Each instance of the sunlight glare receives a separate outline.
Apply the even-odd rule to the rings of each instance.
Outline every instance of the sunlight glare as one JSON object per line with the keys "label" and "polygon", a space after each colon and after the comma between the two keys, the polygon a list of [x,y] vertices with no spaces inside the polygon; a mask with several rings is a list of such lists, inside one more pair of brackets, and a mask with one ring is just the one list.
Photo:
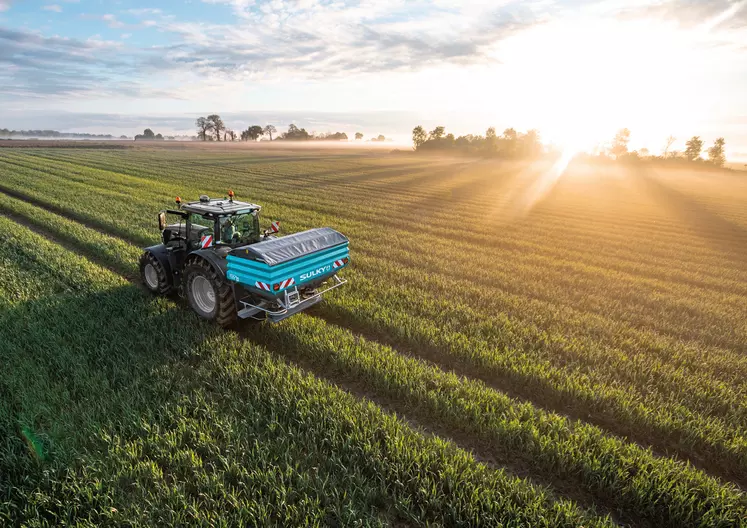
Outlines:
{"label": "sunlight glare", "polygon": [[544,24],[509,38],[497,56],[505,66],[501,72],[517,89],[509,95],[530,105],[531,121],[547,141],[571,150],[591,150],[602,142],[609,141],[618,129],[627,127],[636,131],[636,140],[653,140],[659,142],[681,124],[683,107],[705,88],[695,75],[693,64],[705,59],[697,45],[697,33],[684,31],[675,24],[658,21],[625,21],[581,16]]}

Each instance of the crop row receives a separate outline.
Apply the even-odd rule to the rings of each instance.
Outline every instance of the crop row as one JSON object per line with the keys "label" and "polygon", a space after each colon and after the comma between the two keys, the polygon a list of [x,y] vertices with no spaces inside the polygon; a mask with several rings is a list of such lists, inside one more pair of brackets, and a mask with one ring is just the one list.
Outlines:
{"label": "crop row", "polygon": [[[618,354],[619,360],[611,361],[615,350],[595,345],[600,328],[588,327],[588,317],[582,317],[571,343],[562,338],[571,328],[567,310],[553,316],[558,322],[556,331],[548,335],[547,322],[554,309],[551,304],[546,307],[550,312],[543,316],[536,302],[521,306],[491,302],[502,297],[499,291],[489,291],[487,296],[469,284],[452,279],[441,281],[432,272],[426,276],[415,271],[418,263],[403,268],[404,256],[394,268],[383,259],[363,261],[367,277],[372,280],[365,292],[366,303],[355,301],[359,319],[378,317],[382,310],[400,314],[387,316],[393,322],[383,327],[390,335],[404,335],[403,344],[433,347],[433,341],[440,343],[435,348],[448,357],[455,355],[469,366],[471,372],[484,366],[487,358],[494,376],[512,381],[511,385],[536,387],[542,393],[556,391],[558,402],[570,399],[565,407],[590,413],[592,419],[611,416],[601,421],[613,429],[626,432],[637,428],[656,446],[660,437],[679,438],[677,450],[687,457],[718,461],[720,466],[734,466],[736,474],[744,474],[742,427],[739,427],[743,399],[741,387],[742,379],[735,377],[736,386],[722,386],[696,374],[701,365],[686,356],[681,362],[691,364],[694,376],[688,377],[661,364],[672,351],[664,349],[655,359],[637,354],[630,359],[625,352]],[[454,329],[442,339],[426,328],[413,330],[407,320],[416,308],[425,320],[438,320],[440,326]],[[489,321],[493,315],[506,312],[520,318],[521,324],[511,322],[497,326]],[[721,363],[713,361],[712,372],[730,372],[728,354]],[[95,195],[86,204],[92,218],[106,214],[105,210],[92,207]],[[465,298],[484,310],[466,310],[461,300]],[[723,416],[729,421],[721,423],[708,415]],[[466,338],[465,350],[452,348]],[[563,292],[551,292],[544,297],[550,300]],[[694,348],[689,357],[696,358],[701,351]],[[454,304],[454,309],[443,318],[449,304]],[[630,385],[620,387],[620,380],[628,380]],[[381,247],[371,246],[370,252],[381,251]],[[549,395],[544,400],[551,406],[553,398]],[[484,336],[476,335],[470,328],[478,329]],[[437,300],[450,299],[444,306]]]}
{"label": "crop row", "polygon": [[[106,270],[1,217],[0,276],[14,276],[15,282],[4,285],[4,307],[0,322],[6,337],[0,345],[4,371],[0,384],[4,397],[0,403],[0,520],[11,523],[160,524],[208,523],[297,525],[425,523],[552,526],[603,525],[607,521],[585,514],[568,501],[553,501],[540,489],[482,465],[450,443],[417,434],[400,421],[278,360],[264,349],[194,321],[194,316],[163,299],[155,300]],[[97,233],[78,229],[77,236],[83,244],[92,244]]]}
{"label": "crop row", "polygon": [[[509,274],[515,270],[515,266],[522,265],[520,269],[535,273],[525,280],[502,283],[512,288],[524,288],[529,295],[544,283],[560,291],[545,293],[551,298],[567,303],[575,296],[588,303],[594,299],[598,305],[589,307],[598,313],[603,312],[638,325],[651,320],[643,305],[649,297],[659,315],[655,320],[657,324],[677,324],[679,330],[664,325],[664,331],[668,333],[678,332],[685,337],[703,336],[721,344],[729,345],[742,339],[741,333],[733,336],[720,329],[727,321],[730,327],[739,329],[743,320],[733,308],[743,305],[743,296],[724,293],[719,294],[681,285],[676,286],[664,280],[648,281],[635,276],[611,272],[605,267],[590,267],[568,260],[564,261],[545,257],[536,251],[524,252],[515,250],[496,255],[483,256],[472,246],[457,243],[442,247],[436,246],[420,237],[410,236],[406,233],[391,231],[393,243],[404,247],[421,246],[435,254],[430,260],[437,263],[437,256],[442,257],[441,266],[460,257],[468,256],[473,265],[462,270],[470,279],[470,274],[485,274],[486,280],[503,266]],[[369,239],[374,245],[377,241],[366,229],[342,220],[342,224],[362,243]],[[700,323],[696,332],[690,322],[681,322],[685,313]],[[135,223],[148,222],[148,216],[138,211]],[[631,301],[610,306],[609,297]],[[139,203],[131,205],[139,211],[146,209],[147,205]],[[598,289],[600,293],[595,297],[590,287]],[[655,288],[655,296],[651,295],[651,288]],[[107,200],[117,199],[108,194]],[[114,214],[122,216],[119,209]],[[86,192],[81,188],[74,192]]]}
{"label": "crop row", "polygon": [[[628,266],[640,267],[640,257],[639,253],[626,254],[624,249],[633,241],[645,241],[647,254],[647,267],[651,266],[663,246],[675,244],[677,259],[673,258],[672,252],[664,253],[658,259],[656,271],[667,278],[677,278],[671,273],[697,254],[699,265],[686,276],[685,280],[703,282],[703,273],[711,273],[725,264],[724,257],[716,258],[711,252],[703,253],[703,248],[683,246],[683,231],[676,237],[669,235],[651,238],[662,230],[657,224],[656,232],[648,229],[643,237],[641,233],[631,232],[631,228],[640,223],[638,217],[633,225],[626,225],[624,234],[609,226],[593,231],[587,218],[573,238],[569,239],[570,230],[567,226],[535,219],[533,224],[522,225],[520,230],[513,228],[501,230],[501,237],[496,238],[494,228],[481,235],[479,219],[475,224],[458,221],[464,213],[456,217],[451,207],[438,209],[452,211],[442,223],[428,214],[426,222],[418,222],[418,215],[410,215],[410,204],[403,204],[403,216],[398,216],[398,197],[394,196],[375,206],[369,193],[360,197],[367,201],[366,212],[373,214],[381,213],[381,221],[388,222],[388,225],[413,226],[435,236],[448,236],[453,240],[463,240],[479,243],[485,248],[498,241],[504,247],[513,231],[517,236],[510,247],[534,251],[543,250],[543,246],[536,243],[536,226],[541,225],[543,235],[555,240],[554,245],[544,247],[545,253],[551,249],[557,251],[558,241],[564,241],[565,251],[580,246],[586,248],[586,253],[575,250],[569,254],[576,258],[589,259],[589,252],[597,257],[607,257],[604,263],[619,268],[623,262]],[[156,184],[152,178],[154,169],[151,165],[133,168],[128,166],[126,160],[122,160],[118,169],[142,175],[134,178],[124,176],[120,173],[87,170],[86,181],[91,184],[100,179],[99,185],[108,189],[121,185],[123,194],[128,192],[128,186],[135,184],[143,188],[147,185],[149,192],[169,197],[162,184]],[[292,200],[298,189],[289,196],[282,184],[287,175],[282,175],[275,181],[267,182],[263,189],[256,188],[263,181],[252,174],[251,180],[244,183],[253,196],[258,193],[264,202],[274,203],[279,195]],[[335,214],[339,212],[337,201],[331,195],[332,201],[326,199],[317,186],[312,189],[317,199],[313,205],[302,202],[289,204],[296,208],[307,206],[326,214]],[[204,175],[204,170],[193,167],[180,167],[178,172],[167,173],[172,185],[192,185]],[[211,178],[211,186],[223,178],[226,186],[236,186],[237,182],[234,178],[246,178],[244,172],[230,178],[218,173]],[[73,169],[74,165],[70,163],[62,166],[43,169],[63,176],[71,171],[76,172],[82,168]],[[628,241],[617,249],[611,245],[611,241]],[[607,242],[604,252],[595,251],[595,246]],[[358,196],[350,196],[350,190],[344,189],[346,197],[355,200]],[[734,275],[736,287],[742,287],[738,275]],[[110,183],[115,176],[122,183],[116,184]],[[710,280],[709,285],[716,287],[721,283]],[[598,218],[593,218],[594,225],[598,225]],[[615,228],[620,227],[619,217]],[[150,179],[144,171],[150,171]],[[321,204],[329,204],[320,209]],[[724,280],[726,277],[714,276]],[[463,226],[470,226],[466,231]],[[14,163],[22,163],[14,159]],[[30,165],[26,159],[26,166]]]}
{"label": "crop row", "polygon": [[[508,289],[516,294],[551,301],[556,304],[562,298],[562,305],[567,305],[574,296],[580,299],[575,305],[586,311],[591,309],[597,313],[606,313],[618,320],[628,320],[637,326],[650,318],[650,310],[656,310],[658,316],[654,322],[658,327],[668,319],[661,314],[667,314],[666,305],[662,305],[663,298],[659,293],[648,311],[640,306],[646,299],[640,290],[614,290],[621,277],[611,276],[601,284],[573,281],[564,289],[555,284],[562,281],[562,274],[557,276],[545,268],[533,268],[528,265],[519,267],[506,267],[504,280],[500,280],[501,269],[481,263],[478,255],[476,265],[467,270],[450,270],[453,280],[466,279],[486,285],[486,295],[495,296],[494,288],[488,287],[492,278],[503,290]],[[699,301],[688,300],[694,291],[685,289],[678,298],[674,290],[671,294],[671,318],[680,327],[679,333],[692,336],[711,331],[714,338],[729,339],[720,329],[719,323],[723,324],[718,315],[723,304],[735,306],[739,305],[741,297],[735,295],[731,302],[721,296],[711,299],[703,294]],[[376,240],[364,231],[355,230],[355,241],[362,250],[369,248],[371,252],[380,251],[380,246],[375,245]],[[428,264],[427,268],[432,272],[444,266],[459,249],[452,253],[444,253],[441,262],[431,256],[422,257]],[[615,293],[615,298],[631,299],[609,314],[609,305],[604,303],[604,293]],[[408,246],[402,246],[412,241],[401,242],[402,235],[398,233],[393,238],[389,251],[394,252],[394,247],[403,247],[400,253],[406,252]],[[509,273],[532,273],[519,281],[508,281]],[[684,314],[682,303],[686,301],[692,322],[680,323]],[[419,269],[416,257],[410,257],[407,267],[414,270]],[[727,310],[724,314],[734,327],[739,328],[740,321],[728,319],[733,316]],[[675,329],[670,325],[664,325],[660,330],[671,335]],[[539,280],[538,273],[550,276],[549,285]],[[417,252],[422,254],[430,248],[420,240],[422,248]],[[400,265],[407,263],[403,256],[397,259]],[[147,219],[146,213],[139,213],[138,217]],[[145,210],[147,206],[137,204],[138,209]],[[515,265],[515,259],[502,259]],[[598,288],[600,293],[593,295],[594,288]],[[638,313],[634,317],[631,311],[631,307]],[[590,304],[595,298],[597,305]],[[476,280],[482,274],[484,279]],[[732,338],[739,341],[739,335]]]}
{"label": "crop row", "polygon": [[[271,348],[312,363],[316,370],[364,385],[367,390],[403,402],[403,407],[436,423],[445,424],[453,430],[466,432],[492,448],[492,454],[504,460],[520,460],[543,478],[550,479],[557,474],[574,483],[602,502],[656,525],[737,523],[745,507],[743,495],[732,488],[724,486],[681,463],[654,457],[648,451],[605,435],[594,427],[539,410],[530,405],[517,402],[474,381],[458,378],[426,363],[405,357],[388,347],[359,338],[345,330],[309,317],[299,316],[278,327],[263,325],[248,329],[249,337]],[[72,222],[59,217],[57,226]],[[89,237],[95,237],[97,232],[89,231]]]}

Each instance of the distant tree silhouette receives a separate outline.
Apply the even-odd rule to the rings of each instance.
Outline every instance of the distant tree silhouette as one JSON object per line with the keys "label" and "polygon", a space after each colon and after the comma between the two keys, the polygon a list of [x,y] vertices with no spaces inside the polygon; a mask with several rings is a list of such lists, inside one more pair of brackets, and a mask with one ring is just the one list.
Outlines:
{"label": "distant tree silhouette", "polygon": [[210,134],[213,128],[213,123],[208,118],[204,117],[199,117],[195,122],[198,132],[198,138],[203,141],[207,141],[211,137]]}
{"label": "distant tree silhouette", "polygon": [[135,136],[135,140],[144,140],[148,141],[159,140],[163,140],[163,136],[159,133],[157,136],[150,128],[144,130],[143,134],[139,134]]}
{"label": "distant tree silhouette", "polygon": [[533,157],[541,153],[542,149],[542,144],[541,144],[539,131],[532,129],[525,134],[519,137],[519,153],[521,157]]}
{"label": "distant tree silhouette", "polygon": [[666,139],[666,144],[663,155],[664,158],[668,158],[669,150],[676,140],[676,138],[672,135],[671,135]]}
{"label": "distant tree silhouette", "polygon": [[703,146],[703,142],[699,136],[693,136],[686,144],[685,156],[688,160],[693,161],[699,159],[702,151]]}
{"label": "distant tree silhouette", "polygon": [[268,135],[271,142],[273,140],[273,136],[272,135],[277,131],[274,125],[269,124],[265,126],[263,130],[263,134]]}
{"label": "distant tree silhouette", "polygon": [[288,131],[282,134],[278,139],[289,140],[293,141],[304,140],[308,140],[313,137],[303,128],[299,128],[294,124],[290,124],[288,130]]}
{"label": "distant tree silhouette", "polygon": [[362,133],[358,132],[355,135],[355,139],[358,140],[362,140],[364,136]]}
{"label": "distant tree silhouette", "polygon": [[610,149],[610,153],[617,158],[621,157],[628,153],[628,145],[630,138],[631,133],[629,129],[625,128],[618,131],[613,140],[612,145]]}
{"label": "distant tree silhouette", "polygon": [[436,128],[429,133],[428,138],[430,140],[439,140],[443,138],[445,133],[445,127],[443,126],[437,126]]}
{"label": "distant tree silhouette", "polygon": [[249,141],[250,140],[255,141],[264,134],[264,130],[261,126],[257,125],[252,125],[254,126],[249,127],[241,133],[241,139],[245,141]]}
{"label": "distant tree silhouette", "polygon": [[218,114],[208,115],[207,120],[212,124],[211,129],[215,135],[216,141],[221,141],[221,134],[226,128],[224,123],[221,117]]}
{"label": "distant tree silhouette", "polygon": [[427,140],[427,135],[425,131],[422,126],[418,126],[413,129],[412,136],[414,147],[417,151]]}
{"label": "distant tree silhouette", "polygon": [[715,141],[713,146],[708,149],[708,153],[709,159],[713,164],[719,167],[723,167],[726,161],[725,156],[724,148],[725,144],[725,140],[722,136]]}

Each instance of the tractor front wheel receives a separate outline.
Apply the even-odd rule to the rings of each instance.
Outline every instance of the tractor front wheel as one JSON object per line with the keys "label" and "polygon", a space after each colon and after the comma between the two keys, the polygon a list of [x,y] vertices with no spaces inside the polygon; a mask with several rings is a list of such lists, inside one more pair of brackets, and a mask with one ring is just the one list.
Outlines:
{"label": "tractor front wheel", "polygon": [[236,319],[236,308],[231,287],[221,279],[210,264],[202,259],[197,259],[188,264],[183,275],[186,282],[186,292],[188,301],[191,307],[201,318],[214,322],[223,327],[230,326]]}
{"label": "tractor front wheel", "polygon": [[169,293],[171,286],[166,271],[154,255],[150,252],[146,250],[141,257],[140,262],[140,271],[143,284],[153,293],[163,295]]}

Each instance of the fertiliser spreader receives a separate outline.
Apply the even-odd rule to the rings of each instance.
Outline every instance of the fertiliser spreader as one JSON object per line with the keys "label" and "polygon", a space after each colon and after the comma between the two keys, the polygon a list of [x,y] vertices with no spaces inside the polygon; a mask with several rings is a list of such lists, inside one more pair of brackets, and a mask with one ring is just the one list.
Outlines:
{"label": "fertiliser spreader", "polygon": [[[201,196],[199,201],[184,204],[177,198],[178,209],[161,211],[158,216],[162,237],[162,243],[146,248],[140,260],[141,276],[146,287],[154,293],[165,294],[175,290],[187,298],[190,305],[199,316],[226,327],[239,318],[269,319],[278,322],[321,301],[323,294],[346,283],[336,274],[349,263],[348,238],[329,227],[313,229],[281,237],[274,236],[279,230],[278,222],[273,222],[270,229],[260,232],[259,219],[260,205],[234,200],[234,193],[230,190],[227,198],[217,199]],[[166,214],[178,217],[178,223],[166,224]]]}

